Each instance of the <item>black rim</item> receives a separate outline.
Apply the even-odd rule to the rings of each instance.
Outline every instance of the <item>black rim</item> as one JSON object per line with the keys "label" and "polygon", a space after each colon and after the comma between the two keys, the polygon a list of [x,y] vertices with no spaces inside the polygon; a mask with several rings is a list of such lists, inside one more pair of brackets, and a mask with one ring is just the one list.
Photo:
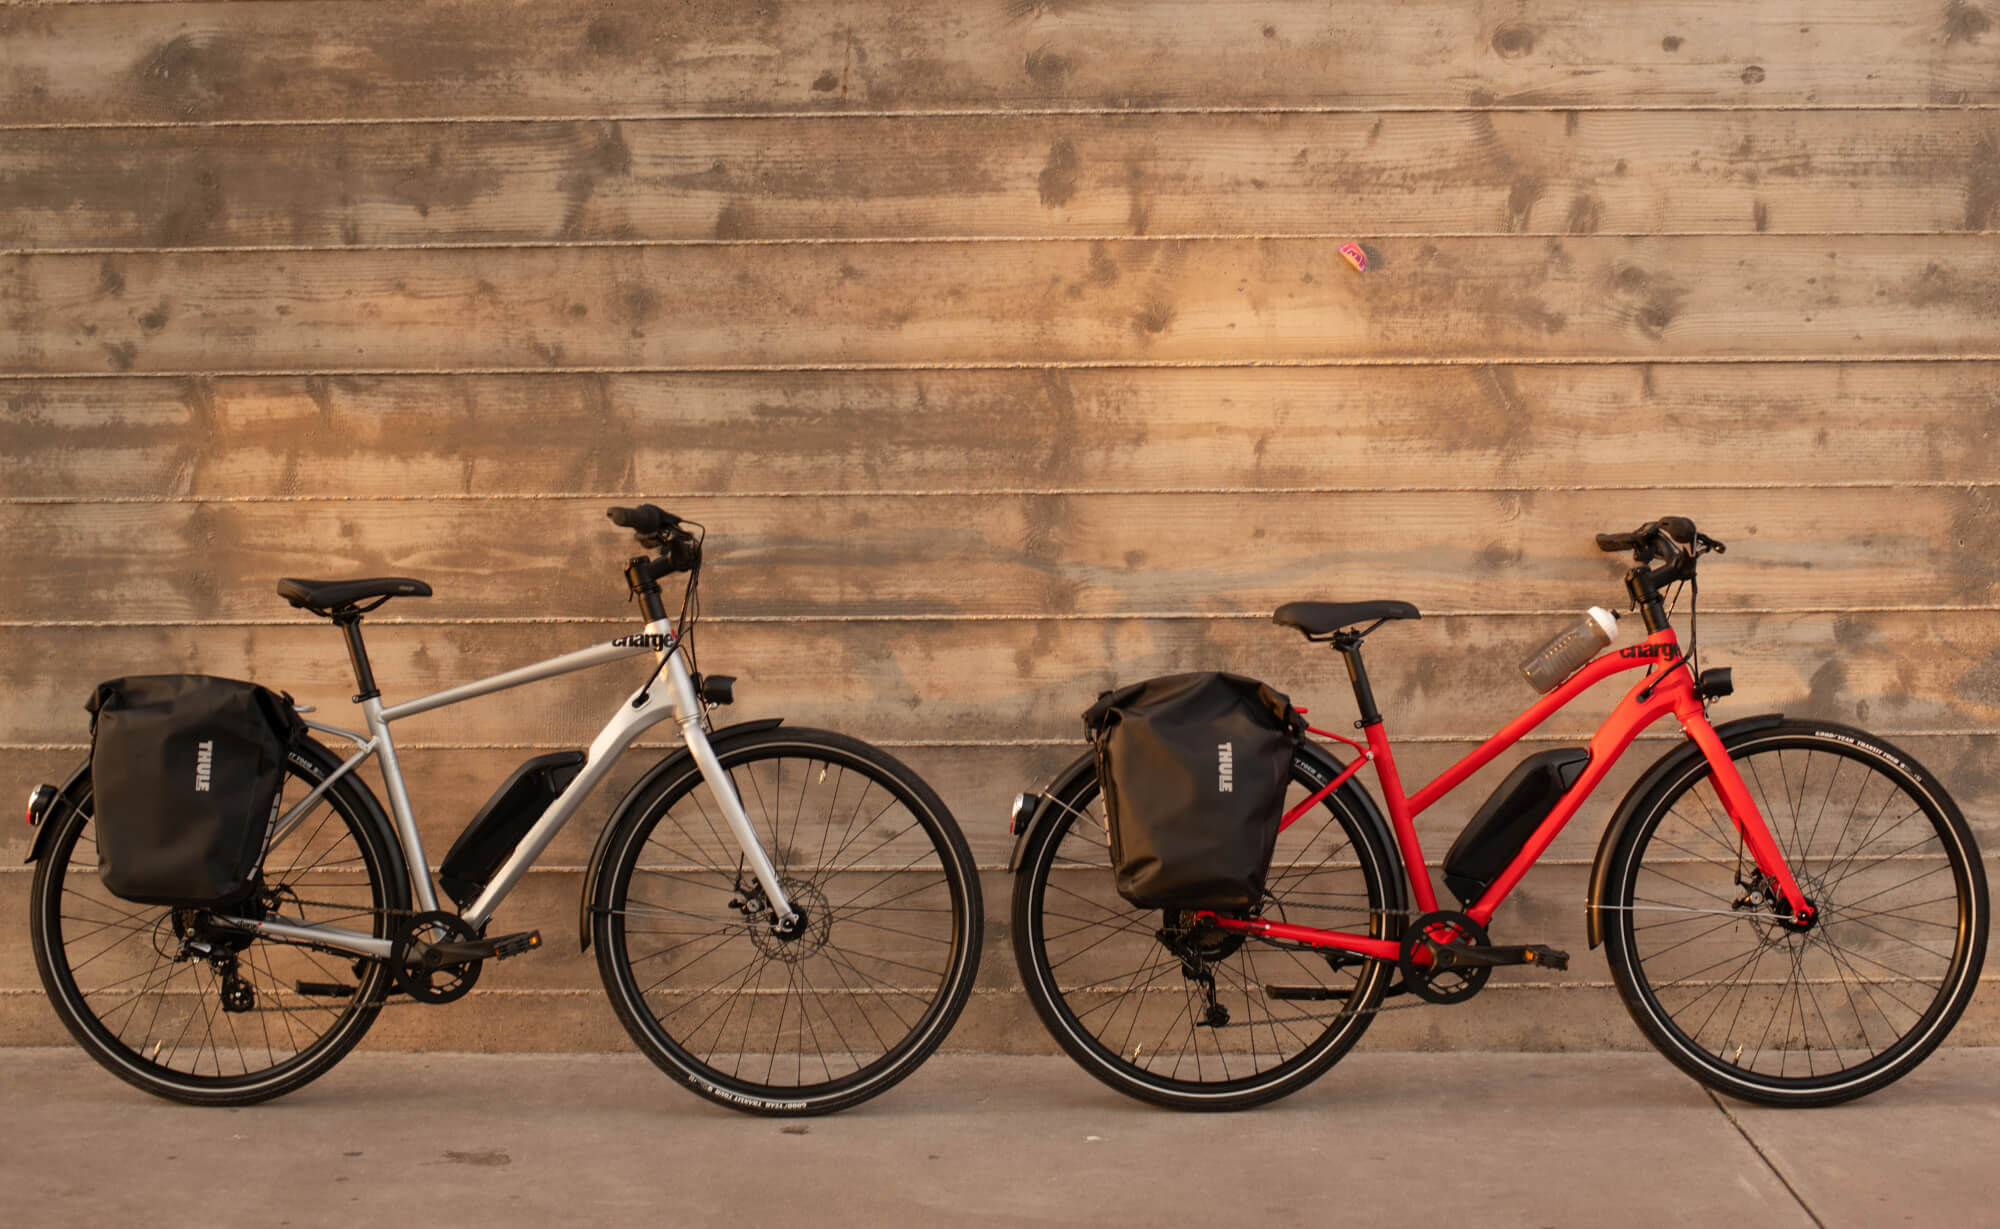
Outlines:
{"label": "black rim", "polygon": [[1957,991],[1964,987],[1974,936],[1974,900],[1962,838],[1918,778],[1904,777],[1872,754],[1827,740],[1793,736],[1732,749],[1739,769],[1817,915],[1806,929],[1779,920],[1770,887],[1760,882],[1701,764],[1671,790],[1662,816],[1640,836],[1625,878],[1632,910],[1618,920],[1638,989],[1652,1014],[1694,1060],[1727,1079],[1806,1092],[1832,1089],[1883,1072],[1914,1047],[1935,1043]]}
{"label": "black rim", "polygon": [[[1177,916],[1134,907],[1116,894],[1097,781],[1089,779],[1059,802],[1053,828],[1037,852],[1024,927],[1035,967],[1025,973],[1042,984],[1059,1019],[1051,1022],[1108,1067],[1146,1085],[1196,1095],[1223,1095],[1268,1087],[1316,1061],[1356,1023],[1386,973],[1378,961],[1332,961],[1319,953],[1252,940],[1239,942],[1188,930]],[[1384,870],[1358,847],[1344,817],[1328,801],[1279,834],[1262,918],[1361,933],[1384,934]],[[1285,806],[1294,807],[1319,786],[1296,765]]]}
{"label": "black rim", "polygon": [[[55,994],[108,1059],[139,1079],[193,1091],[242,1092],[288,1080],[339,1043],[380,998],[382,966],[366,961],[358,974],[353,960],[288,944],[244,940],[204,925],[201,912],[138,904],[111,896],[96,878],[97,853],[87,796],[68,829],[47,852],[47,886],[41,905],[44,963]],[[359,823],[327,796],[264,862],[265,902],[292,918],[383,934],[382,859],[359,833]],[[300,775],[287,773],[284,804],[289,807],[312,788]],[[351,988],[345,996],[300,993],[300,985]]]}
{"label": "black rim", "polygon": [[605,938],[623,994],[652,1038],[696,1078],[741,1095],[804,1100],[850,1092],[896,1070],[904,1057],[935,1034],[965,975],[967,898],[948,839],[930,809],[896,779],[862,759],[819,745],[775,745],[721,756],[753,824],[804,921],[793,935],[773,930],[759,890],[718,808],[696,775],[677,784],[637,827],[620,858]]}

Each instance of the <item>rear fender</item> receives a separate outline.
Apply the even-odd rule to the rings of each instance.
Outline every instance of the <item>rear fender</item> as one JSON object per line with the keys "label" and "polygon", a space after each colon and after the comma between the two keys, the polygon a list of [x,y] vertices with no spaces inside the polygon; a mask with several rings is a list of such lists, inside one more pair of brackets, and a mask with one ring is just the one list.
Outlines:
{"label": "rear fender", "polygon": [[1085,777],[1095,773],[1095,751],[1086,751],[1062,770],[1038,793],[1033,796],[1034,802],[1026,817],[1015,819],[1014,843],[1006,869],[1010,873],[1017,872],[1031,834],[1060,810],[1053,799],[1064,794]]}
{"label": "rear fender", "polygon": [[76,806],[89,791],[89,778],[90,760],[87,756],[60,787],[56,797],[44,811],[38,823],[25,863],[36,863],[44,854],[56,821],[67,808]]}
{"label": "rear fender", "polygon": [[[684,747],[655,764],[631,787],[613,810],[600,833],[586,870],[580,902],[579,925],[580,951],[587,951],[591,944],[591,906],[612,835],[629,812],[644,804],[661,781],[677,776],[696,764],[690,751]],[[782,717],[737,723],[707,734],[710,747],[720,754],[728,743],[747,735],[775,728],[782,724]]]}
{"label": "rear fender", "polygon": [[[1601,838],[1592,871],[1586,910],[1588,944],[1593,949],[1601,945],[1603,933],[1600,903],[1607,893],[1610,859],[1626,830],[1665,780],[1702,757],[1702,752],[1690,737],[1664,755],[1646,770],[1624,796]],[[1741,736],[1781,724],[1785,719],[1784,714],[1760,714],[1714,726],[1725,748]]]}

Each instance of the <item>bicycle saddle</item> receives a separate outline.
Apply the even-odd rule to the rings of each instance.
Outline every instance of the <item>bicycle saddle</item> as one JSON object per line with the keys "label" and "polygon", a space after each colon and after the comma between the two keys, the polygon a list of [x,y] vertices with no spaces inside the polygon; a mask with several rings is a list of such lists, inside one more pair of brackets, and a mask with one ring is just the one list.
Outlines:
{"label": "bicycle saddle", "polygon": [[1422,615],[1414,605],[1398,601],[1375,601],[1342,603],[1308,602],[1290,602],[1278,608],[1272,617],[1276,625],[1292,627],[1309,636],[1320,636],[1364,622],[1394,619],[1419,619]]}
{"label": "bicycle saddle", "polygon": [[293,606],[319,612],[336,610],[366,598],[379,597],[385,600],[394,596],[431,596],[432,590],[427,583],[412,578],[387,577],[381,578],[341,580],[279,579],[275,591]]}

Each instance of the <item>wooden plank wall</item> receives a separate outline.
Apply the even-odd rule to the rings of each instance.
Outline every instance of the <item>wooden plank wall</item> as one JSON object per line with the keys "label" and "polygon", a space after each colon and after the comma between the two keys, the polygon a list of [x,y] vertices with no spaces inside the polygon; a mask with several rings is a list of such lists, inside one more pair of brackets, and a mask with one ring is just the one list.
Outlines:
{"label": "wooden plank wall", "polygon": [[[78,759],[90,684],[130,670],[252,674],[335,710],[351,689],[336,639],[270,595],[277,575],[418,574],[439,591],[371,623],[379,674],[404,696],[615,635],[625,616],[604,504],[650,498],[711,526],[704,663],[741,675],[739,712],[833,726],[891,745],[939,784],[986,868],[990,938],[979,993],[953,1045],[1043,1051],[1008,952],[1006,800],[1076,753],[1079,712],[1101,687],[1165,671],[1225,666],[1266,677],[1338,721],[1351,704],[1335,661],[1265,621],[1290,598],[1408,598],[1428,614],[1373,641],[1378,693],[1410,747],[1404,775],[1426,779],[1531,699],[1513,665],[1574,611],[1620,592],[1590,533],[1686,513],[1733,546],[1708,572],[1702,645],[1739,680],[1720,716],[1780,709],[1872,725],[1931,765],[2000,848],[2000,544],[1993,500],[2000,467],[2000,30],[1968,0],[1298,3],[1287,0],[831,0],[826,4],[285,0],[274,2],[6,4],[0,15],[0,604],[0,777],[16,790]],[[1498,920],[1505,932],[1580,953],[1567,982],[1512,977],[1467,1008],[1385,1016],[1376,1038],[1414,1046],[1637,1046],[1597,957],[1582,954],[1580,901],[1595,836],[1631,771],[1621,772]],[[497,967],[464,1006],[386,1013],[377,1044],[474,1048],[623,1047],[568,930],[601,803],[555,846],[503,920],[551,934],[543,954]],[[587,736],[625,680],[581,676],[411,724],[413,791],[435,851],[516,759]],[[0,1042],[59,1042],[18,928],[0,957]],[[22,923],[26,830],[0,835],[2,916]],[[1423,825],[1439,852],[1505,763]],[[1990,989],[1955,1039],[2000,1041]],[[1365,277],[1336,254],[1351,237],[1374,253]],[[1578,737],[1588,711],[1538,737]]]}

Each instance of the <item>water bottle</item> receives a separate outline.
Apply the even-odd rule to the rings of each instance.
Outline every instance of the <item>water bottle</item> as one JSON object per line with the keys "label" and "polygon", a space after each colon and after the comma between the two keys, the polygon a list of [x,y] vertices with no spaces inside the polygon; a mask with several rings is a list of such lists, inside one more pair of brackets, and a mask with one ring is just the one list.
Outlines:
{"label": "water bottle", "polygon": [[1591,607],[1580,619],[1567,627],[1523,663],[1522,669],[1528,681],[1538,692],[1547,693],[1559,686],[1596,655],[1601,648],[1612,642],[1616,634],[1616,616],[1605,608]]}

